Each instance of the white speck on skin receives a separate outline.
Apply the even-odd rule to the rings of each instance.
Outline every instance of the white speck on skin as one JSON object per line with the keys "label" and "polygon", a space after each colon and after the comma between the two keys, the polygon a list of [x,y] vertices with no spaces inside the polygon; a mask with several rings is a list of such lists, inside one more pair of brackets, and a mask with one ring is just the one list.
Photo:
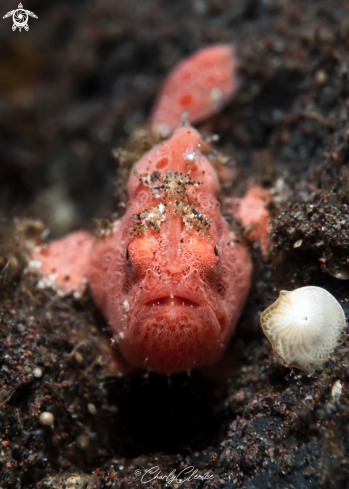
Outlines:
{"label": "white speck on skin", "polygon": [[190,164],[194,162],[197,163],[200,161],[200,154],[197,152],[191,149],[187,149],[183,154],[183,157],[186,162],[186,163]]}
{"label": "white speck on skin", "polygon": [[119,218],[118,220],[116,220],[113,224],[112,228],[112,232],[115,233],[118,228],[121,221]]}
{"label": "white speck on skin", "polygon": [[27,266],[26,270],[35,269],[41,268],[42,264],[42,262],[35,260],[30,260]]}
{"label": "white speck on skin", "polygon": [[222,99],[223,95],[222,91],[217,87],[215,87],[211,89],[210,94],[211,99],[215,102],[219,102]]}

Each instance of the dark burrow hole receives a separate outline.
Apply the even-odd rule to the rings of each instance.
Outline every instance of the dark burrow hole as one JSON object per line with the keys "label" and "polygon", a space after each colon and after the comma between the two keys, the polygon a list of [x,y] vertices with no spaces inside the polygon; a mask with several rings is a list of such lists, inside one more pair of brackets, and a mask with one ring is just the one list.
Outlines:
{"label": "dark burrow hole", "polygon": [[[67,458],[80,469],[86,472],[91,472],[113,458],[131,458],[156,454],[171,455],[181,454],[182,456],[206,450],[210,447],[218,447],[225,437],[230,423],[235,419],[235,413],[230,409],[226,409],[224,400],[228,397],[223,378],[220,384],[196,371],[175,375],[168,377],[152,373],[148,376],[140,375],[133,378],[108,379],[101,373],[95,373],[100,380],[100,391],[91,396],[91,402],[96,403],[97,413],[91,417],[87,412],[84,422],[90,441],[88,449],[79,449],[77,443]],[[260,341],[261,331],[251,325],[251,314],[245,311],[232,343],[232,348],[228,349],[235,359],[233,367],[238,368],[243,356],[236,346],[246,337]],[[98,310],[94,310],[94,317],[101,331],[107,330],[105,322]],[[255,323],[258,317],[254,307],[252,315]]]}
{"label": "dark burrow hole", "polygon": [[[180,454],[184,456],[207,449],[211,446],[218,446],[225,436],[230,422],[234,419],[234,413],[221,408],[227,395],[226,389],[212,380],[195,371],[176,375],[169,377],[152,373],[148,376],[142,374],[132,377],[115,378],[106,376],[104,370],[95,367],[88,377],[89,387],[87,391],[89,395],[84,399],[79,395],[76,401],[81,407],[78,420],[70,418],[69,408],[55,413],[60,432],[64,433],[63,450],[66,458],[78,469],[89,473],[114,458],[130,458],[161,453],[165,455]],[[52,467],[58,463],[52,444],[52,436],[45,437],[48,431],[44,428],[40,443],[43,441],[45,446],[45,458],[49,459]],[[99,311],[95,309],[93,315],[100,331],[106,332],[108,328]],[[88,447],[81,447],[82,436],[88,438]],[[89,402],[95,404],[96,413],[91,413],[88,407]],[[70,404],[76,395],[72,393]]]}
{"label": "dark burrow hole", "polygon": [[[152,373],[148,376],[142,374],[132,378],[107,380],[103,375],[100,390],[100,397],[90,398],[97,404],[97,414],[93,416],[87,415],[84,423],[86,427],[85,433],[91,433],[89,449],[76,449],[71,452],[70,461],[84,471],[89,472],[101,466],[112,458],[132,458],[157,454],[186,456],[198,452],[206,451],[210,447],[218,447],[225,437],[230,424],[235,418],[235,413],[227,408],[224,401],[228,395],[222,379],[221,384],[193,370],[189,377],[187,373],[174,375],[169,377]],[[246,331],[246,324],[241,324],[234,338],[230,352],[235,357],[234,365],[237,369],[243,357],[236,347],[246,334],[251,342],[251,337],[260,341],[261,331]],[[250,322],[249,316],[245,319]]]}
{"label": "dark burrow hole", "polygon": [[128,390],[121,399],[116,391],[109,387],[109,402],[118,406],[118,412],[116,417],[106,420],[106,425],[100,428],[108,439],[108,444],[113,452],[122,456],[131,457],[159,452],[170,454],[199,451],[218,442],[219,434],[225,421],[223,413],[216,412],[218,403],[227,393],[218,387],[213,381],[193,371],[190,377],[186,374],[175,375],[170,378],[152,373],[147,379],[141,376],[133,379],[129,385]]}

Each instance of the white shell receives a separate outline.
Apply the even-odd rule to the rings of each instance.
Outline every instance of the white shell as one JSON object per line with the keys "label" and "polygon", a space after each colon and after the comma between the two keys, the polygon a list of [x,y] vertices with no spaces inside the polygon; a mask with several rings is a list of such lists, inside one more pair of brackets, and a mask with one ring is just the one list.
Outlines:
{"label": "white shell", "polygon": [[291,291],[281,291],[278,299],[262,313],[261,318],[262,329],[272,345],[275,356],[280,363],[285,363],[291,367],[297,367],[304,371],[311,372],[322,366],[337,345],[345,324],[345,314],[340,304],[330,293],[321,287],[308,286]]}

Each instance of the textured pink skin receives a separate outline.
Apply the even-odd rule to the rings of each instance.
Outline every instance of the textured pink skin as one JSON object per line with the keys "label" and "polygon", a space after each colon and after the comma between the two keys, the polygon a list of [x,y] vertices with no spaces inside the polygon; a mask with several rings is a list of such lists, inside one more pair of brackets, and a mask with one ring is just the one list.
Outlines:
{"label": "textured pink skin", "polygon": [[32,253],[32,257],[35,262],[35,266],[46,279],[47,285],[51,284],[63,294],[68,294],[73,293],[77,296],[81,295],[85,292],[87,280],[86,276],[87,262],[88,264],[93,239],[91,235],[85,231],[78,231],[60,239],[55,241],[46,246],[36,250]]}
{"label": "textured pink skin", "polygon": [[[202,182],[199,186],[189,186],[187,193],[188,202],[193,204],[195,209],[209,218],[210,228],[202,235],[197,234],[197,228],[187,229],[175,203],[177,196],[172,194],[165,199],[162,192],[154,196],[152,188],[141,183],[138,176],[132,171],[128,187],[130,200],[125,214],[113,227],[107,235],[98,239],[78,232],[53,243],[47,248],[35,254],[34,258],[42,262],[40,273],[52,272],[52,264],[59,278],[70,270],[71,281],[79,285],[87,275],[96,303],[108,321],[113,334],[119,338],[118,346],[125,359],[134,366],[164,374],[171,374],[213,364],[219,360],[227,345],[243,308],[250,287],[251,260],[246,248],[234,241],[234,237],[220,213],[220,208],[216,196],[218,185],[216,174],[210,163],[200,152],[199,133],[191,127],[182,127],[177,129],[171,139],[159,144],[143,157],[134,167],[138,174],[161,172],[160,182],[169,170],[179,173],[179,179],[190,170],[191,179]],[[144,235],[129,234],[134,225],[132,219],[135,215],[160,204],[167,204],[159,232],[147,225]],[[61,280],[56,284],[58,288],[66,285]],[[188,161],[188,152],[196,157]],[[87,242],[90,247],[86,254]]]}
{"label": "textured pink skin", "polygon": [[254,185],[248,189],[248,191],[243,198],[232,197],[225,200],[225,206],[241,221],[243,225],[250,228],[247,233],[249,240],[259,242],[264,256],[268,256],[269,246],[270,244],[269,235],[271,228],[269,224],[271,220],[270,214],[266,207],[270,199],[270,192],[268,189],[264,189],[258,185]]}
{"label": "textured pink skin", "polygon": [[[243,246],[234,242],[234,237],[220,213],[220,208],[215,196],[218,186],[216,174],[207,159],[200,153],[198,132],[189,126],[176,129],[172,138],[151,149],[134,167],[138,174],[151,173],[158,170],[163,178],[169,170],[183,174],[191,170],[192,179],[204,183],[190,188],[188,198],[195,208],[209,218],[211,225],[208,236],[199,236],[195,228],[187,230],[181,216],[176,213],[175,196],[165,202],[163,195],[154,198],[151,188],[140,184],[137,176],[132,171],[128,187],[130,200],[126,213],[118,223],[114,233],[93,243],[88,277],[97,304],[109,322],[112,332],[121,338],[118,345],[123,355],[132,365],[163,374],[172,374],[215,363],[220,358],[230,339],[245,302],[250,285],[251,263],[250,256]],[[160,232],[148,226],[146,234],[139,236],[125,234],[132,228],[132,216],[159,204],[166,203],[166,219],[161,223]],[[188,163],[185,157],[189,150],[196,153],[195,163]],[[219,255],[214,254],[217,245]],[[129,259],[125,259],[127,248]]]}
{"label": "textured pink skin", "polygon": [[[170,139],[156,146],[135,165],[138,176],[132,170],[128,185],[129,199],[126,213],[105,236],[98,238],[79,231],[53,243],[44,249],[34,251],[33,258],[41,263],[39,270],[46,277],[50,275],[52,284],[63,293],[81,292],[87,277],[96,302],[108,321],[112,332],[119,340],[118,346],[125,359],[133,366],[167,375],[213,364],[219,360],[228,344],[245,302],[250,285],[251,259],[246,249],[236,242],[221,214],[216,195],[218,183],[214,169],[200,151],[199,133],[191,127],[179,127]],[[153,114],[151,122],[156,129],[169,133],[180,122],[183,110],[189,110],[189,121],[196,121],[213,114],[236,88],[234,73],[236,64],[232,46],[220,45],[202,50],[180,63],[169,76]],[[148,186],[140,183],[139,174],[149,173],[160,171],[160,181],[170,171],[185,175],[190,171],[190,177],[202,185],[187,187],[187,198],[197,211],[209,218],[210,228],[204,233],[198,234],[196,226],[188,230],[178,210],[175,195],[166,196],[160,191],[155,192]],[[133,216],[159,204],[166,205],[159,232],[147,224],[143,236],[131,231],[134,227]],[[126,371],[122,363],[115,360],[113,368]],[[221,99],[215,100],[218,92],[211,89],[220,89]],[[52,273],[52,267],[55,271],[57,281]]]}
{"label": "textured pink skin", "polygon": [[237,63],[233,46],[224,44],[211,46],[200,50],[182,61],[175,67],[167,78],[161,90],[151,117],[151,123],[156,131],[167,136],[181,121],[183,112],[188,111],[187,122],[196,123],[220,111],[235,91],[237,87],[236,67]]}

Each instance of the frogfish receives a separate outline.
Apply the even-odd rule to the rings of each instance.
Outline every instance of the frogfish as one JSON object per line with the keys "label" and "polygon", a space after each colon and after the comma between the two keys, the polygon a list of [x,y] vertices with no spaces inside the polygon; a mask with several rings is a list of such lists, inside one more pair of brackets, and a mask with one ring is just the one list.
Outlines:
{"label": "frogfish", "polygon": [[[172,71],[166,80],[152,114],[150,122],[152,129],[165,139],[148,151],[131,169],[127,186],[128,200],[125,213],[120,219],[114,219],[96,235],[80,230],[47,245],[42,245],[33,249],[31,264],[41,276],[41,284],[55,288],[60,294],[82,295],[88,283],[96,304],[104,316],[125,362],[135,368],[169,375],[215,364],[222,356],[231,338],[247,298],[251,281],[252,261],[246,245],[239,241],[221,212],[221,204],[218,199],[219,181],[215,170],[204,154],[200,134],[191,124],[202,120],[220,110],[236,90],[236,60],[233,47],[228,45],[216,45],[201,50],[183,61]],[[264,196],[255,189],[244,199],[230,198],[227,206],[246,225],[254,224],[254,238],[265,238],[268,232]],[[263,222],[260,233],[256,232],[259,222]]]}

